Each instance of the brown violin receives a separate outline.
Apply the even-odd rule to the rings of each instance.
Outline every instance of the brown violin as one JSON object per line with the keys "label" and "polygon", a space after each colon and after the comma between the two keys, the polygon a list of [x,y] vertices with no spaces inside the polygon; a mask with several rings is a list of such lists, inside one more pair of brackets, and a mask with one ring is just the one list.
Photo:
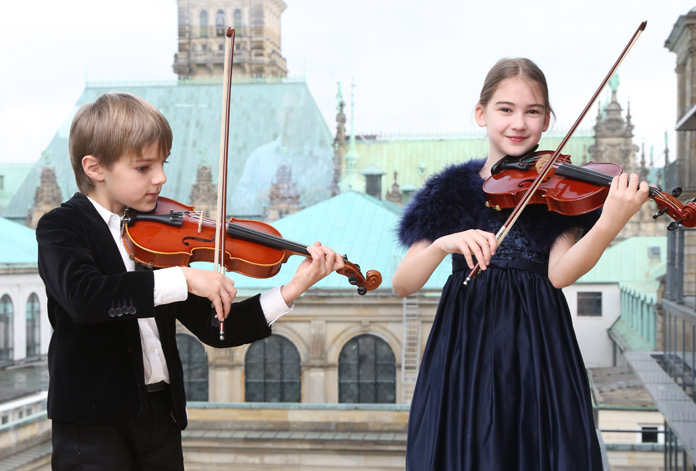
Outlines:
{"label": "brown violin", "polygon": [[[123,237],[126,248],[135,260],[150,267],[188,266],[192,262],[202,261],[213,262],[215,254],[215,238],[216,222],[195,211],[192,207],[164,197],[158,197],[156,209],[146,214],[128,208],[124,217]],[[224,266],[229,271],[234,271],[254,278],[269,278],[275,276],[291,255],[311,256],[304,245],[286,240],[273,226],[259,221],[230,218],[225,227]],[[364,277],[358,265],[352,263],[344,256],[345,266],[336,272],[347,277],[350,284],[357,286],[360,296],[380,286],[383,277],[377,270],[369,270]]]}
{"label": "brown violin", "polygon": [[[593,162],[580,166],[571,164],[570,155],[560,154],[531,197],[528,204],[545,204],[549,210],[570,216],[584,214],[600,208],[605,202],[612,179],[623,172],[621,166],[614,163],[597,163]],[[536,151],[519,158],[504,158],[495,164],[491,170],[492,175],[483,183],[483,189],[487,196],[487,205],[496,209],[513,208],[517,205],[546,164],[555,151]],[[682,192],[681,188],[675,188],[671,195],[663,192],[659,187],[650,186],[650,196],[656,203],[658,211],[653,217],[657,218],[665,213],[675,220],[667,226],[670,231],[682,225],[686,227],[696,227],[696,197],[683,205],[677,198]]]}

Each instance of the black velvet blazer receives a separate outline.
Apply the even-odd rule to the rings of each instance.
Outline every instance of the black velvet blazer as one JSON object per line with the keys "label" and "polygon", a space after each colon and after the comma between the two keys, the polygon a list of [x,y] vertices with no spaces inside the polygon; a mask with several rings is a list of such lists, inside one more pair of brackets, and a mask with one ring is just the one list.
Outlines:
{"label": "black velvet blazer", "polygon": [[119,422],[135,417],[142,412],[146,393],[138,318],[155,317],[169,372],[175,417],[182,430],[186,427],[185,397],[182,367],[175,339],[176,318],[204,343],[216,347],[229,347],[252,342],[270,335],[271,331],[263,314],[258,295],[234,305],[225,323],[226,339],[220,342],[218,328],[213,326],[210,300],[189,294],[187,301],[154,307],[153,299],[154,276],[151,270],[126,271],[122,259],[106,224],[87,197],[77,192],[73,198],[42,217],[36,230],[39,273],[46,287],[49,319],[54,330],[49,347],[48,360],[49,372],[48,417],[54,420],[74,422]]}

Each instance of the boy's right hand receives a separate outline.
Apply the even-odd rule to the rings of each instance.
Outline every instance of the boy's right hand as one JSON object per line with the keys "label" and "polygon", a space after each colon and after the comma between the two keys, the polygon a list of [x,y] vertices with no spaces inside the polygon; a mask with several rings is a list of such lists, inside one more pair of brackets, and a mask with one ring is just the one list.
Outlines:
{"label": "boy's right hand", "polygon": [[181,267],[187,282],[188,291],[195,295],[208,298],[211,302],[216,311],[218,320],[223,323],[230,310],[232,302],[237,294],[237,291],[232,280],[218,272],[187,267]]}
{"label": "boy's right hand", "polygon": [[475,256],[480,268],[484,271],[497,248],[497,243],[495,235],[489,232],[477,229],[471,229],[465,231],[447,235],[436,240],[434,244],[446,253],[461,253],[465,258],[470,269],[475,267],[473,256]]}

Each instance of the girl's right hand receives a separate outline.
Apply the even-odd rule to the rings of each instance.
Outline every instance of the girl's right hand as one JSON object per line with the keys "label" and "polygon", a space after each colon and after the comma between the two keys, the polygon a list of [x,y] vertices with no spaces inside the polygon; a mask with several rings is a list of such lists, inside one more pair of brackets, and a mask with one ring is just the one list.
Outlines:
{"label": "girl's right hand", "polygon": [[473,269],[475,265],[473,258],[475,256],[480,268],[485,270],[497,248],[496,236],[492,233],[477,229],[472,229],[440,237],[434,243],[439,249],[446,253],[459,253],[464,256],[470,269]]}

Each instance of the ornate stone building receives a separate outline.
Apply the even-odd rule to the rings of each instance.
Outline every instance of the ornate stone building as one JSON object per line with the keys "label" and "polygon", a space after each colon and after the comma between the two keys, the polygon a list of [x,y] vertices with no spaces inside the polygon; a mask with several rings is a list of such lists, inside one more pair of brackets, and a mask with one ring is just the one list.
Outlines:
{"label": "ornate stone building", "polygon": [[36,228],[39,220],[45,213],[54,208],[60,206],[62,199],[62,194],[57,182],[56,175],[54,169],[46,164],[41,171],[40,182],[35,191],[34,202],[33,207],[29,209],[26,224],[32,228]]}
{"label": "ornate stone building", "polygon": [[297,212],[300,208],[299,200],[300,196],[296,185],[293,180],[292,171],[290,167],[286,165],[281,165],[277,170],[274,183],[270,190],[268,206],[264,208],[264,220],[267,222],[272,222],[290,214]]}
{"label": "ornate stone building", "polygon": [[610,81],[611,98],[604,107],[598,107],[597,121],[594,127],[595,135],[595,144],[589,147],[588,151],[591,156],[591,160],[597,162],[612,162],[620,164],[625,172],[633,173],[637,171],[636,155],[639,149],[633,142],[633,124],[631,123],[630,104],[627,109],[626,118],[622,116],[622,108],[617,98],[617,93],[619,82],[618,75],[614,75]]}
{"label": "ornate stone building", "polygon": [[182,79],[222,76],[224,68],[225,35],[228,27],[235,28],[235,44],[233,70],[233,77],[287,77],[286,59],[281,55],[281,15],[286,8],[284,0],[178,0],[178,51],[174,57],[173,71]]}
{"label": "ornate stone building", "polygon": [[212,176],[212,171],[210,165],[204,164],[199,164],[196,174],[196,180],[191,189],[190,200],[196,211],[201,211],[205,216],[214,217],[216,213],[217,201],[217,184],[213,183]]}

